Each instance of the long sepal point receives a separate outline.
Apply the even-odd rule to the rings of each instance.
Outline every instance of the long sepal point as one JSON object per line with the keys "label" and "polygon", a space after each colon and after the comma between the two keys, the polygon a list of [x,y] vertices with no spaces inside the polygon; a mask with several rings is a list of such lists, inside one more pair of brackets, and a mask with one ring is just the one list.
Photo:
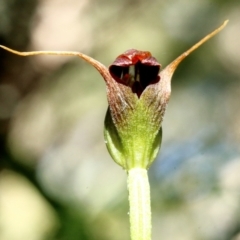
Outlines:
{"label": "long sepal point", "polygon": [[48,55],[67,56],[76,56],[81,58],[90,64],[97,69],[97,70],[103,77],[106,82],[108,82],[112,80],[111,76],[108,71],[107,67],[98,61],[82,53],[73,51],[35,51],[23,52],[17,51],[2,45],[0,45],[0,49],[1,48],[7,51],[20,56],[29,56],[44,55]]}
{"label": "long sepal point", "polygon": [[204,43],[210,39],[222,30],[224,29],[227,24],[229,20],[225,20],[222,25],[207,35],[198,42],[195,44],[190,48],[178,57],[165,68],[167,68],[169,69],[167,70],[173,73],[181,61],[191,53],[199,47]]}

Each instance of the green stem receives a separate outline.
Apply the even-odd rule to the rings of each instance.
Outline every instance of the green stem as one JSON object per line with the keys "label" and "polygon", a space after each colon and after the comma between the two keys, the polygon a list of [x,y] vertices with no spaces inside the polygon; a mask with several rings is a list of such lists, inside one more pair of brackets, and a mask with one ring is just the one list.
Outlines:
{"label": "green stem", "polygon": [[151,217],[150,194],[150,188],[148,179],[147,170],[140,168],[133,168],[128,171],[128,186],[129,196],[130,210],[129,214],[130,218],[130,226],[131,240],[151,240]]}

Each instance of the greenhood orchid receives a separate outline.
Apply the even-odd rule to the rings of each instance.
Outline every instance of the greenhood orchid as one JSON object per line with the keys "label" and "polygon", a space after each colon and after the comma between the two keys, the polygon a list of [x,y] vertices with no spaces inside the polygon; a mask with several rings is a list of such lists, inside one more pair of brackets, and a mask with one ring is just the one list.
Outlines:
{"label": "greenhood orchid", "polygon": [[96,60],[84,54],[77,52],[55,51],[47,51],[19,52],[1,45],[0,47],[8,51],[21,56],[46,55],[76,56],[83,59],[97,69],[102,76],[106,83],[107,97],[109,106],[107,112],[105,120],[104,132],[105,142],[109,152],[115,162],[127,171],[130,207],[131,240],[151,240],[151,223],[150,192],[147,174],[147,170],[150,166],[156,157],[160,147],[162,135],[162,123],[166,107],[171,94],[171,78],[179,63],[187,56],[205,42],[222,30],[226,26],[227,20],[221,26],[201,40],[188,50],[182,54],[162,70],[160,71],[160,65],[150,52],[131,49],[118,56],[114,62],[108,68]]}

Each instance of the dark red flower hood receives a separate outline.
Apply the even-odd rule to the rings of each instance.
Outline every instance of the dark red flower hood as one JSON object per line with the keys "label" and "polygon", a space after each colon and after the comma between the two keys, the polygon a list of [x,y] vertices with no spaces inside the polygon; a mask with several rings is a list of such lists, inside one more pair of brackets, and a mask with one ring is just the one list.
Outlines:
{"label": "dark red flower hood", "polygon": [[147,51],[142,51],[131,49],[118,56],[111,66],[109,67],[109,71],[114,80],[127,86],[131,87],[133,93],[136,93],[139,97],[147,86],[154,83],[158,82],[160,79],[159,75],[160,67],[161,66],[154,57],[152,57],[151,53]]}

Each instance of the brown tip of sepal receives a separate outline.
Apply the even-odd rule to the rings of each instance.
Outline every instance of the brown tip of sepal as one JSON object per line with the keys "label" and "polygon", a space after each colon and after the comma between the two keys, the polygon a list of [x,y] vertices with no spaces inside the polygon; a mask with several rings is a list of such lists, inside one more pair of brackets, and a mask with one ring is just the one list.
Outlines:
{"label": "brown tip of sepal", "polygon": [[160,87],[164,87],[168,89],[172,89],[170,85],[172,76],[177,67],[180,63],[186,57],[195,50],[218,33],[227,25],[228,21],[227,19],[223,24],[219,27],[203,38],[189,49],[182,54],[173,61],[166,67],[162,70],[160,74],[161,80],[160,84],[159,82]]}
{"label": "brown tip of sepal", "polygon": [[68,56],[75,56],[79,57],[84,60],[95,68],[102,76],[107,84],[112,81],[112,78],[110,74],[109,73],[108,68],[98,61],[89,56],[86,55],[80,52],[70,51],[37,51],[21,52],[17,51],[2,45],[0,45],[0,48],[4,49],[7,51],[17,55],[26,57],[27,56],[47,55]]}

